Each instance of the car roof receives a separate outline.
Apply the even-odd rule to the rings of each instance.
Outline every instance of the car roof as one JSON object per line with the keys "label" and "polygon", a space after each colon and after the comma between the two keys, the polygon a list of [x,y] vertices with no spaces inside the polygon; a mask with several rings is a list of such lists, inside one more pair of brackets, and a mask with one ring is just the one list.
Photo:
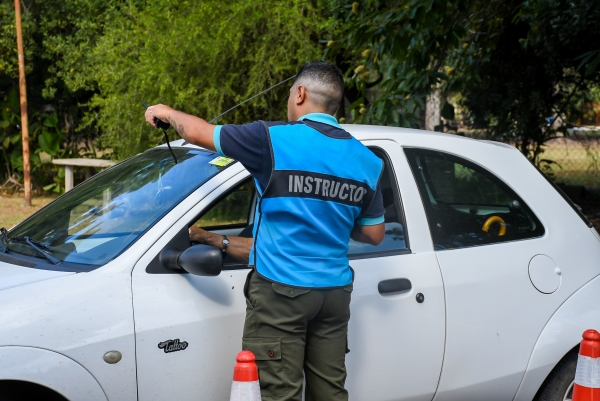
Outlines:
{"label": "car roof", "polygon": [[[427,145],[434,145],[433,148],[438,148],[450,151],[454,148],[459,149],[464,149],[464,147],[480,147],[488,148],[494,146],[512,150],[518,152],[517,149],[504,143],[486,140],[481,140],[470,138],[460,135],[416,129],[397,127],[370,125],[352,124],[343,124],[342,127],[360,141],[377,139],[384,140],[392,140],[404,146],[412,146],[431,147]],[[190,144],[182,139],[170,142],[171,146],[199,148],[198,146]],[[161,147],[166,147],[166,143],[158,146]]]}

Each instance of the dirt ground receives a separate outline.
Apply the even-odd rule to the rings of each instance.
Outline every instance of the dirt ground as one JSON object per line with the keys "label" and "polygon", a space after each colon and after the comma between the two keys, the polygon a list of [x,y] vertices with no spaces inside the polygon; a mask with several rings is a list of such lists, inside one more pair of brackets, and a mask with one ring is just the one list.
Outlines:
{"label": "dirt ground", "polygon": [[32,200],[32,207],[26,207],[24,198],[22,194],[13,196],[2,194],[0,196],[0,226],[9,229],[13,227],[18,223],[52,201],[55,197],[48,196],[34,197]]}

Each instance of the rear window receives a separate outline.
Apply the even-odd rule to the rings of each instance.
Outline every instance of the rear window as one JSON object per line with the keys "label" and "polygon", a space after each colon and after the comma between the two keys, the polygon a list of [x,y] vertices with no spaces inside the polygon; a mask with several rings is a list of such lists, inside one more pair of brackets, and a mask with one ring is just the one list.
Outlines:
{"label": "rear window", "polygon": [[539,220],[522,199],[500,179],[480,166],[459,157],[442,152],[414,148],[405,150],[425,208],[435,249],[440,250],[492,244],[538,237],[544,235],[544,228]]}

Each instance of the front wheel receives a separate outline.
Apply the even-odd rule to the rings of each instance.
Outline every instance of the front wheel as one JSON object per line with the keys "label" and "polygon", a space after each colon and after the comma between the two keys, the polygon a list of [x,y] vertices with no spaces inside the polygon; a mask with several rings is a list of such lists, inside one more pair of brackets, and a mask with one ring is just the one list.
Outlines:
{"label": "front wheel", "polygon": [[564,356],[552,371],[546,379],[534,399],[534,401],[571,401],[573,392],[574,381],[578,355],[578,346]]}

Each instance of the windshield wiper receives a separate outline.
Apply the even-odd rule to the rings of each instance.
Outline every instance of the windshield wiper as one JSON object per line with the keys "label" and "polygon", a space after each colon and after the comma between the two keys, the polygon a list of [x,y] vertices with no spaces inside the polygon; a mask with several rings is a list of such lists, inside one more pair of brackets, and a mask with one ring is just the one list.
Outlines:
{"label": "windshield wiper", "polygon": [[40,254],[54,265],[61,263],[61,261],[50,255],[46,252],[52,253],[53,251],[46,245],[39,241],[29,238],[31,237],[25,236],[22,237],[19,236],[15,237],[7,237],[9,241],[19,242],[26,243],[36,250]]}

